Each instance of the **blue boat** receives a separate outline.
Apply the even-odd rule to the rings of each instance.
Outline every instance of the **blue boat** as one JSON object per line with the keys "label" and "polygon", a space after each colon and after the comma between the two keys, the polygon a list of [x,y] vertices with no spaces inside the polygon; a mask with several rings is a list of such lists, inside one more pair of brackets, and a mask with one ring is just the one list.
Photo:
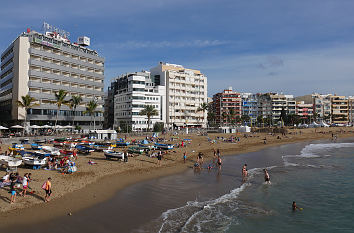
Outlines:
{"label": "blue boat", "polygon": [[96,151],[92,148],[84,145],[77,145],[76,148],[79,152],[79,153],[88,154],[94,151]]}
{"label": "blue boat", "polygon": [[41,150],[42,149],[42,145],[41,145],[34,143],[32,144],[31,145],[32,150]]}
{"label": "blue boat", "polygon": [[116,147],[126,147],[131,144],[128,142],[118,142],[117,140],[116,145]]}
{"label": "blue boat", "polygon": [[174,148],[174,145],[172,144],[167,144],[155,143],[155,146],[159,149],[169,150]]}

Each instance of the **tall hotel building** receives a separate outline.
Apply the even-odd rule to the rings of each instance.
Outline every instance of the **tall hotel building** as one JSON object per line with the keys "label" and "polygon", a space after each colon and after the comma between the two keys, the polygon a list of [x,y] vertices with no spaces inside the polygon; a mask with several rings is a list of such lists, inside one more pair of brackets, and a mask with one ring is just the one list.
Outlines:
{"label": "tall hotel building", "polygon": [[[79,125],[83,128],[89,128],[91,117],[84,113],[86,104],[91,100],[96,100],[98,104],[97,110],[103,111],[104,63],[104,58],[99,56],[97,52],[86,47],[89,45],[89,38],[85,37],[79,38],[79,43],[72,43],[67,39],[54,32],[47,32],[43,34],[33,31],[28,30],[17,37],[1,55],[0,94],[0,105],[1,121],[11,123],[17,123],[24,120],[25,112],[24,108],[18,108],[16,101],[28,94],[36,99],[39,105],[28,111],[27,120],[34,124],[52,124],[56,119],[57,106],[53,102],[55,99],[55,93],[62,89],[68,93],[66,100],[70,100],[71,96],[78,95],[82,97],[83,101],[74,113],[69,107],[63,105],[59,113],[58,124],[68,125],[75,119],[75,124]],[[95,118],[98,123],[97,129],[102,127],[103,118],[101,113],[97,113]]]}
{"label": "tall hotel building", "polygon": [[179,65],[160,62],[156,67],[150,69],[151,75],[154,79],[159,79],[162,85],[166,86],[166,113],[162,113],[166,115],[166,126],[170,128],[173,127],[206,127],[207,121],[207,112],[200,111],[199,108],[202,103],[207,103],[207,77],[198,70],[184,68],[183,66]]}

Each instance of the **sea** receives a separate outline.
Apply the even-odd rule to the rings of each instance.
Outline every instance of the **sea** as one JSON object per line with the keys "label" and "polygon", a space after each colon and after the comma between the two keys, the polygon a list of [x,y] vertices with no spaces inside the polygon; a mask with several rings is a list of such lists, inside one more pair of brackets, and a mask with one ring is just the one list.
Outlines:
{"label": "sea", "polygon": [[[335,233],[354,233],[354,139],[344,139],[335,141],[325,140],[290,144],[267,148],[260,151],[239,155],[223,157],[223,164],[221,170],[217,169],[212,161],[204,162],[202,170],[196,171],[192,168],[185,172],[139,183],[130,186],[120,191],[111,199],[68,217],[66,216],[47,223],[52,232],[178,232],[224,232],[228,233],[241,232],[265,233],[270,232],[304,233],[308,232]],[[243,164],[247,164],[249,176],[246,180],[242,180],[241,171]],[[270,185],[264,182],[264,168],[268,169],[271,181]],[[302,210],[293,211],[291,207],[294,200]],[[27,226],[26,232],[32,232],[31,226]],[[213,167],[209,171],[208,164]],[[37,228],[36,232],[42,232]]]}

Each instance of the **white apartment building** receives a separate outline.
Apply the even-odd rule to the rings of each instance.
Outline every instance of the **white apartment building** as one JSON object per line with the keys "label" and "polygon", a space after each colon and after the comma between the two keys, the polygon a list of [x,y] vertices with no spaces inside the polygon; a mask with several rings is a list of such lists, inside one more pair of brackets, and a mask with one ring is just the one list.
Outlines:
{"label": "white apartment building", "polygon": [[284,109],[286,112],[286,114],[296,114],[296,102],[294,99],[293,95],[288,95],[271,93],[269,95],[271,100],[272,108],[272,118],[274,122],[276,122],[280,120],[281,112]]}
{"label": "white apartment building", "polygon": [[114,128],[119,128],[126,127],[134,131],[146,130],[148,127],[147,116],[143,115],[140,115],[140,111],[143,110],[146,105],[151,105],[158,111],[158,115],[150,117],[150,129],[157,122],[165,122],[165,111],[166,101],[165,92],[166,94],[165,86],[160,85],[160,80],[150,76],[150,72],[143,71],[145,72],[138,72],[126,74],[119,77],[114,80],[111,85],[112,90],[114,90]]}
{"label": "white apartment building", "polygon": [[160,62],[158,65],[150,70],[151,76],[160,80],[162,85],[166,85],[166,123],[168,127],[206,127],[207,119],[207,112],[199,111],[198,109],[202,103],[207,103],[207,77],[198,70],[184,68],[183,66],[179,65]]}
{"label": "white apartment building", "polygon": [[[72,43],[66,38],[61,36],[55,32],[47,32],[43,34],[28,29],[27,32],[23,33],[15,39],[1,55],[0,92],[0,120],[11,124],[23,121],[25,116],[25,110],[17,106],[16,101],[21,100],[21,96],[24,96],[28,94],[36,99],[39,105],[28,111],[27,120],[34,124],[53,124],[56,118],[57,112],[57,106],[51,102],[55,101],[55,93],[62,89],[68,93],[66,100],[68,100],[74,95],[78,95],[82,97],[83,101],[81,105],[77,107],[75,112],[63,105],[59,113],[58,124],[65,125],[71,124],[73,120],[83,128],[89,128],[91,117],[84,113],[86,103],[93,99],[97,101],[99,107],[95,110],[103,111],[104,62],[104,58],[100,57],[97,52],[91,49],[87,48],[89,44],[86,36],[84,42]],[[103,117],[101,113],[96,113],[97,128],[100,128],[103,121]]]}

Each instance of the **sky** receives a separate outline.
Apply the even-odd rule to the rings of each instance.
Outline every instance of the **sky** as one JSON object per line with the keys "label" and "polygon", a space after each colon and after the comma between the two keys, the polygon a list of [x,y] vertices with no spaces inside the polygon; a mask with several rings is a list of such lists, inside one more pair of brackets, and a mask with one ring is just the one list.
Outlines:
{"label": "sky", "polygon": [[36,0],[1,0],[0,15],[0,51],[4,50],[27,27],[40,32],[44,21],[70,32],[70,40],[75,42],[78,36],[87,36],[91,38],[91,47],[105,58],[105,89],[109,85],[111,79],[125,73],[146,70],[156,66],[160,61],[182,65],[187,68],[200,69],[208,78],[208,97],[231,86],[237,92],[281,92],[298,96],[314,93],[334,93],[340,95],[354,95],[354,0],[299,0],[293,1],[273,0],[115,0],[48,1]]}

